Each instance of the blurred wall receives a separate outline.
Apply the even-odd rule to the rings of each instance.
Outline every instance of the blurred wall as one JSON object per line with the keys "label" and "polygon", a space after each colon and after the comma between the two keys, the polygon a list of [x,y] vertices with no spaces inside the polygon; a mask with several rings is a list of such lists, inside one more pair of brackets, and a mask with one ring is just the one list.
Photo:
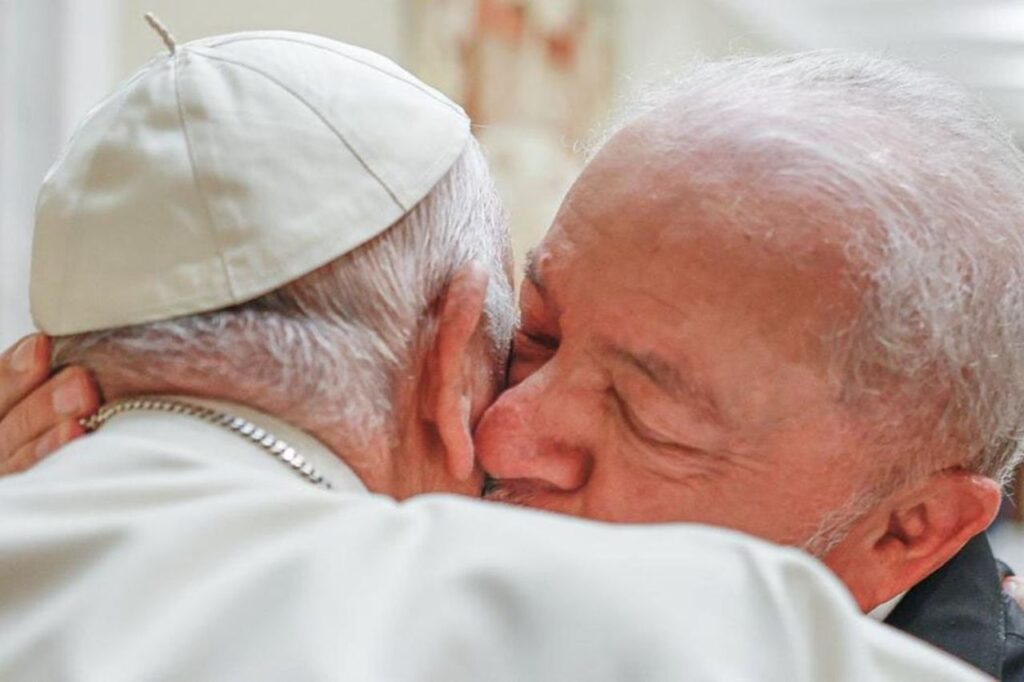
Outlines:
{"label": "blurred wall", "polygon": [[[620,0],[617,48],[619,68],[618,89],[619,96],[627,96],[633,87],[664,74],[686,61],[701,57],[714,58],[739,53],[761,53],[781,46],[775,39],[721,0]],[[773,0],[761,0],[767,6]]]}
{"label": "blurred wall", "polygon": [[36,194],[43,176],[78,121],[110,87],[117,72],[111,47],[118,39],[116,0],[0,0],[0,349],[31,329],[27,292],[31,230]]}
{"label": "blurred wall", "polygon": [[869,51],[907,60],[955,79],[981,95],[1015,131],[1019,140],[1024,140],[1024,3],[1017,0],[797,0],[717,0],[722,7],[751,26],[757,26],[760,34],[780,46],[795,50],[834,48]]}
{"label": "blurred wall", "polygon": [[[141,19],[144,12],[155,12],[181,42],[211,34],[258,29],[282,29],[315,32],[379,52],[408,66],[407,35],[409,27],[406,0],[290,0],[286,2],[255,2],[243,0],[219,0],[215,3],[199,0],[120,0],[117,57],[120,77],[126,76],[163,47]],[[627,91],[631,83],[652,77],[680,60],[701,56],[720,56],[740,50],[758,52],[775,45],[771,38],[747,25],[735,11],[718,0],[618,0],[615,51],[618,75],[617,85]]]}
{"label": "blurred wall", "polygon": [[245,0],[121,0],[118,58],[121,75],[128,75],[163,47],[141,17],[147,12],[155,13],[180,42],[211,35],[248,30],[275,29],[311,32],[371,49],[397,60],[402,56],[403,0],[291,0],[274,2]]}

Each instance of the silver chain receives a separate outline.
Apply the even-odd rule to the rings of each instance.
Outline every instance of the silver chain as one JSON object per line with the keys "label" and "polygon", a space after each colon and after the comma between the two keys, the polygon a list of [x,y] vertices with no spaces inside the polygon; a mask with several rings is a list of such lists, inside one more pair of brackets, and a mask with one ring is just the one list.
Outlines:
{"label": "silver chain", "polygon": [[249,421],[237,416],[185,402],[175,400],[144,398],[134,398],[121,400],[102,406],[95,414],[79,421],[87,432],[96,431],[114,416],[131,411],[159,411],[190,416],[231,431],[261,448],[313,484],[330,490],[333,486],[299,453],[287,443]]}

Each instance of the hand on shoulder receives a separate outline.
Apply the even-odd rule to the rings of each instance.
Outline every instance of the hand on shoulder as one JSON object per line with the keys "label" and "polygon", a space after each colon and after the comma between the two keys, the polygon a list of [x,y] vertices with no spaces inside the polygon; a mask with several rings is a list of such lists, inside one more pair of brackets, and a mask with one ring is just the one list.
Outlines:
{"label": "hand on shoulder", "polygon": [[53,376],[50,366],[50,338],[37,334],[24,338],[0,355],[0,476],[22,472],[85,432],[78,420],[94,412],[100,402],[98,390],[87,371],[78,367],[66,368]]}

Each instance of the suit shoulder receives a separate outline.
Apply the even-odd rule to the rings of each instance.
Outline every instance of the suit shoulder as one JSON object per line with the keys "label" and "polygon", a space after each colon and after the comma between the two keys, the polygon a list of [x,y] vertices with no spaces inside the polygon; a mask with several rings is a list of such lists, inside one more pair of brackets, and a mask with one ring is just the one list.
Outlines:
{"label": "suit shoulder", "polygon": [[1002,595],[1005,633],[1005,650],[1002,679],[1012,682],[1024,682],[1024,612],[1009,595]]}

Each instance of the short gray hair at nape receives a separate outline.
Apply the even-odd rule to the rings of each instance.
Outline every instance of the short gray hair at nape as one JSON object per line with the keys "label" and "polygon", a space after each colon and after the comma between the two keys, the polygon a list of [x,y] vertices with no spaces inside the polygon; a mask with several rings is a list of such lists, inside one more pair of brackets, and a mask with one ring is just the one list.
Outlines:
{"label": "short gray hair at nape", "polygon": [[[772,229],[757,212],[757,201],[714,201],[715,191],[736,191],[725,183],[730,154],[755,170],[746,193],[777,197],[803,208],[808,220],[841,220],[845,252],[864,274],[857,287],[863,305],[857,320],[827,338],[851,406],[888,393],[897,407],[877,439],[903,449],[920,403],[946,402],[940,416],[920,425],[922,441],[935,442],[936,432],[964,454],[961,466],[1005,483],[1021,460],[1024,419],[1024,158],[1007,128],[977,98],[946,78],[888,59],[837,51],[698,62],[629,98],[590,151],[595,154],[612,135],[652,112],[672,117],[675,144],[681,157],[705,160],[687,167],[694,189],[712,198],[723,221]],[[916,455],[890,478],[923,475],[931,465],[925,455]],[[818,217],[817,206],[831,207]]]}
{"label": "short gray hair at nape", "polygon": [[231,308],[160,322],[58,338],[54,346],[54,365],[81,364],[94,370],[102,386],[105,379],[141,391],[222,393],[227,381],[231,399],[251,398],[250,403],[309,428],[321,427],[344,432],[355,449],[384,434],[393,444],[397,431],[396,399],[400,388],[416,378],[418,354],[434,337],[438,302],[455,272],[473,260],[485,264],[490,275],[485,304],[485,322],[494,355],[494,372],[500,372],[518,316],[506,268],[511,255],[507,219],[479,144],[472,138],[460,158],[425,198],[393,226],[375,239],[313,272],[255,300]]}

